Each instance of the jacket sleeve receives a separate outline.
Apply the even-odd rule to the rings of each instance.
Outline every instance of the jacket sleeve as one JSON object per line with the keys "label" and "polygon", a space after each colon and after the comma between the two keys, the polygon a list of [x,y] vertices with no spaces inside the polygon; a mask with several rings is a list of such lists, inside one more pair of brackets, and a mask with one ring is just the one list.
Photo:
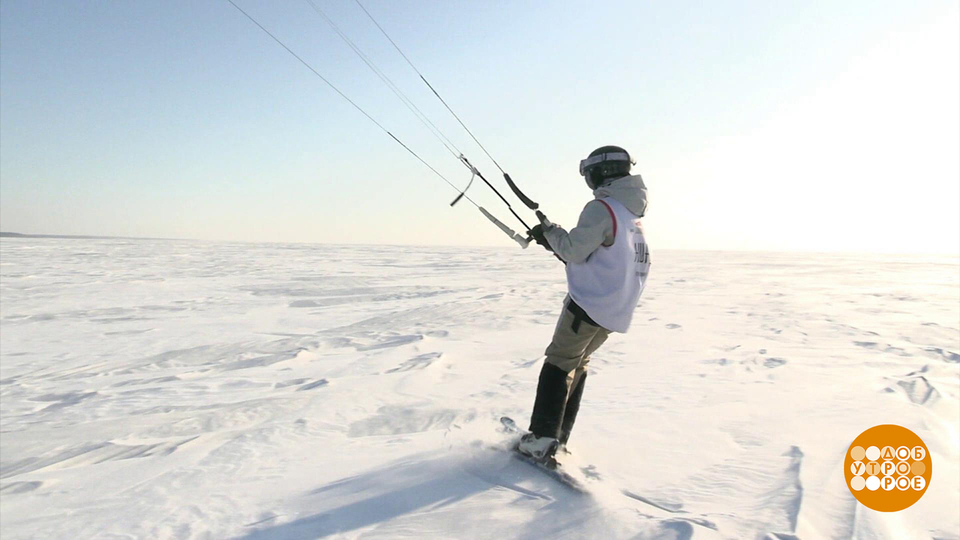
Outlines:
{"label": "jacket sleeve", "polygon": [[596,249],[605,244],[613,244],[613,223],[612,218],[607,208],[601,201],[593,200],[586,205],[580,215],[577,226],[568,232],[558,225],[544,230],[544,235],[554,252],[565,261],[573,263],[584,262]]}

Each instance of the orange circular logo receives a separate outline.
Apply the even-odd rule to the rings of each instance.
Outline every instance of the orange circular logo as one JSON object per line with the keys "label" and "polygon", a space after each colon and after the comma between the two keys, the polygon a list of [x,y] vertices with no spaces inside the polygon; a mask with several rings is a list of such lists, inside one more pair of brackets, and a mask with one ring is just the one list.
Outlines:
{"label": "orange circular logo", "polygon": [[861,504],[876,511],[893,512],[908,508],[920,499],[929,485],[932,473],[931,457],[925,443],[909,429],[896,425],[887,424],[869,428],[858,436],[849,447],[844,461],[845,477],[849,490]]}

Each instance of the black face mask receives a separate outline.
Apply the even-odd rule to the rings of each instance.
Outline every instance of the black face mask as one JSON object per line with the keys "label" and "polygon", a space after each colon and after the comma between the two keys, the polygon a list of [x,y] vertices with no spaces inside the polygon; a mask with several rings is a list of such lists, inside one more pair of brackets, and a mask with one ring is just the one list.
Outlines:
{"label": "black face mask", "polygon": [[630,167],[630,163],[619,163],[608,165],[595,167],[585,171],[584,178],[587,185],[591,190],[595,190],[606,185],[615,180],[629,175]]}
{"label": "black face mask", "polygon": [[598,173],[600,172],[596,170],[591,170],[586,172],[584,176],[585,181],[587,185],[591,190],[595,190],[599,188],[603,184],[604,180]]}

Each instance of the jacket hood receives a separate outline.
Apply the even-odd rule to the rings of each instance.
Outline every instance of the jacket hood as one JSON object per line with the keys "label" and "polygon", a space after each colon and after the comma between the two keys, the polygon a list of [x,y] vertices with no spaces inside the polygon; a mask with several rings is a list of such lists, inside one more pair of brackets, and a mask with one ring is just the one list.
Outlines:
{"label": "jacket hood", "polygon": [[636,215],[641,217],[644,213],[647,205],[647,190],[642,178],[640,175],[632,175],[617,179],[593,191],[596,198],[610,197],[615,199]]}

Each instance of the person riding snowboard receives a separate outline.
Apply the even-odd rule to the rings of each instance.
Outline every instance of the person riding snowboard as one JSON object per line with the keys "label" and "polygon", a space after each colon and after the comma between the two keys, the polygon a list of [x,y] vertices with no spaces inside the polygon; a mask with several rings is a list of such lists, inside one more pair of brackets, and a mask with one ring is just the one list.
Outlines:
{"label": "person riding snowboard", "polygon": [[587,376],[586,367],[592,354],[604,343],[611,332],[626,332],[644,287],[650,266],[650,260],[640,221],[647,206],[645,185],[640,175],[629,175],[633,162],[625,149],[615,146],[603,146],[580,162],[580,172],[594,196],[581,212],[577,226],[568,232],[544,219],[530,231],[534,239],[565,262],[568,293],[540,374],[529,430],[521,439],[517,451],[538,460],[547,460],[562,446],[566,445],[577,415]]}

